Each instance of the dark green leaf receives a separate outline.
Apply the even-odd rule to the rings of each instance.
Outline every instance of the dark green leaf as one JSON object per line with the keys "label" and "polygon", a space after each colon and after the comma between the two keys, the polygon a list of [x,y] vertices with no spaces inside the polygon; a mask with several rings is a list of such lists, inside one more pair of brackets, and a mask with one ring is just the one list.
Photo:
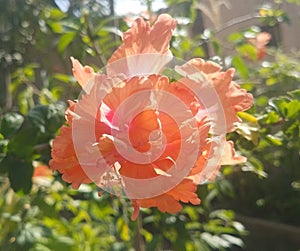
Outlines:
{"label": "dark green leaf", "polygon": [[0,173],[6,172],[5,168],[3,168],[3,166],[1,164],[2,161],[6,155],[7,151],[7,146],[9,141],[2,138],[0,133]]}
{"label": "dark green leaf", "polygon": [[8,152],[10,152],[16,156],[29,160],[32,160],[33,156],[32,157],[34,150],[34,145],[36,144],[37,140],[37,131],[31,127],[28,121],[25,121],[24,125],[18,133],[13,136],[8,145]]}
{"label": "dark green leaf", "polygon": [[64,116],[65,106],[61,103],[56,103],[58,104],[42,105],[38,105],[31,110],[28,114],[28,118],[32,124],[39,132],[50,136],[51,135],[55,133],[62,124],[64,120]]}
{"label": "dark green leaf", "polygon": [[32,185],[33,166],[32,166],[31,162],[21,160],[11,155],[7,155],[3,161],[2,160],[2,164],[7,167],[6,168],[8,172],[8,176],[11,184],[11,186],[15,192],[20,192],[20,191],[26,194],[30,192]]}
{"label": "dark green leaf", "polygon": [[24,117],[21,115],[17,113],[6,113],[2,118],[0,124],[0,133],[6,138],[8,138],[12,136],[21,126],[24,120]]}

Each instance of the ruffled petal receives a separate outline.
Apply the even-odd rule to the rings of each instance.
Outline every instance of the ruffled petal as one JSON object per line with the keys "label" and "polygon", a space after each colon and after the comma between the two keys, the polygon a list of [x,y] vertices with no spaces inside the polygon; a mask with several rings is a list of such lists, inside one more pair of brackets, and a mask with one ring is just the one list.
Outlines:
{"label": "ruffled petal", "polygon": [[137,204],[141,207],[146,208],[157,207],[161,212],[176,213],[180,212],[182,209],[182,205],[174,198],[170,195],[166,194],[162,194],[162,195],[147,199],[142,199],[136,200]]}
{"label": "ruffled petal", "polygon": [[231,141],[227,141],[225,145],[221,160],[221,165],[234,165],[244,163],[247,161],[247,158],[243,156],[237,156],[234,147],[234,143]]}
{"label": "ruffled petal", "polygon": [[121,167],[119,171],[120,174],[128,178],[139,179],[149,179],[157,176],[157,174],[154,169],[154,167],[151,163],[149,164],[140,164],[128,161],[122,163]]}
{"label": "ruffled petal", "polygon": [[36,166],[34,169],[33,178],[36,177],[48,177],[52,175],[52,172],[50,168],[48,167],[50,166],[39,164],[41,165]]}
{"label": "ruffled petal", "polygon": [[226,117],[227,131],[229,132],[234,130],[235,128],[234,124],[237,122],[241,122],[237,115],[238,111],[243,111],[248,109],[252,106],[253,102],[253,96],[244,89],[241,89],[239,85],[232,81],[234,73],[234,69],[230,69],[225,72],[220,73],[212,75],[212,84],[216,91],[221,102],[225,117]]}
{"label": "ruffled petal", "polygon": [[201,202],[196,193],[195,193],[197,189],[197,185],[193,183],[191,179],[184,179],[181,183],[169,191],[165,193],[155,197],[147,199],[139,199],[134,201],[141,207],[147,208],[156,207],[162,212],[175,213],[181,211],[182,207],[179,201],[186,203],[191,203],[197,206]]}
{"label": "ruffled petal", "polygon": [[189,60],[187,63],[179,67],[188,75],[190,75],[201,72],[207,74],[211,74],[217,72],[218,72],[221,70],[221,66],[214,62],[210,61],[206,61],[200,58],[196,58]]}
{"label": "ruffled petal", "polygon": [[71,183],[73,188],[77,188],[83,183],[90,183],[92,182],[86,174],[79,163],[76,155],[72,140],[72,131],[71,127],[65,126],[61,128],[60,133],[53,142],[52,150],[51,154],[52,158],[49,163],[52,170],[57,170],[63,175],[62,177],[66,182]]}
{"label": "ruffled petal", "polygon": [[[101,188],[118,195],[126,195],[131,199],[134,209],[132,216],[133,221],[138,217],[140,207],[157,207],[161,212],[176,213],[182,209],[181,203],[199,204],[200,200],[196,193],[197,185],[215,177],[221,165],[232,165],[245,162],[247,158],[236,156],[232,141],[226,142],[226,133],[235,129],[235,123],[239,121],[236,113],[247,109],[253,104],[253,97],[233,81],[234,69],[223,71],[218,64],[200,59],[193,59],[181,66],[175,67],[175,71],[183,76],[178,82],[170,83],[168,78],[160,75],[164,67],[173,57],[169,49],[169,43],[177,22],[168,15],[163,13],[152,26],[141,18],[134,21],[131,28],[123,36],[123,43],[113,54],[108,63],[105,75],[100,73],[96,74],[90,66],[82,66],[78,60],[71,58],[74,76],[85,92],[77,102],[69,101],[69,107],[66,112],[67,126],[62,127],[60,133],[53,142],[51,169],[59,171],[65,181],[71,183],[74,188],[78,188],[80,184],[94,182]],[[264,50],[265,44],[264,38],[257,37],[256,45]]]}
{"label": "ruffled petal", "polygon": [[140,113],[135,117],[132,120],[130,124],[129,131],[129,137],[130,141],[135,149],[138,151],[143,152],[149,151],[151,147],[151,141],[154,140],[152,141],[158,140],[159,136],[155,136],[154,133],[159,133],[154,131],[159,129],[158,117],[156,114],[154,110],[147,110]]}
{"label": "ruffled petal", "polygon": [[[253,96],[245,90],[240,88],[240,86],[233,81],[234,69],[229,69],[225,72],[220,71],[221,68],[213,62],[205,62],[201,59],[194,59],[189,61],[185,64],[176,68],[177,72],[178,72],[185,77],[179,81],[185,83],[188,85],[194,90],[198,92],[199,102],[202,102],[203,107],[207,110],[211,120],[214,122],[214,133],[218,134],[233,131],[235,128],[235,123],[240,121],[237,115],[237,112],[247,110],[253,103]],[[226,120],[226,128],[220,121],[223,116]]]}
{"label": "ruffled petal", "polygon": [[193,181],[189,179],[184,179],[180,184],[173,189],[166,193],[168,194],[175,198],[177,200],[186,203],[191,203],[195,205],[197,205],[201,202],[196,193],[197,188],[197,184],[193,183]]}
{"label": "ruffled petal", "polygon": [[123,34],[123,43],[113,54],[110,59],[108,63],[112,63],[123,58],[135,55],[156,53],[163,54],[169,54],[169,44],[173,31],[177,25],[177,21],[170,16],[166,14],[161,14],[158,18],[152,28],[148,22],[141,18],[137,18],[128,31]]}
{"label": "ruffled petal", "polygon": [[112,55],[108,62],[107,69],[108,75],[113,75],[124,74],[128,77],[145,75],[147,74],[160,73],[164,65],[165,65],[173,58],[169,49],[169,44],[173,31],[177,25],[177,21],[167,14],[161,14],[158,18],[153,27],[150,27],[150,23],[141,18],[136,19],[129,30],[123,34],[123,43]]}
{"label": "ruffled petal", "polygon": [[92,79],[95,74],[94,70],[89,66],[82,66],[80,62],[76,59],[72,57],[71,56],[71,60],[73,65],[72,71],[75,78],[81,86],[83,88],[83,90],[91,78]]}
{"label": "ruffled petal", "polygon": [[66,112],[66,115],[68,126],[63,126],[60,130],[59,135],[55,138],[53,142],[51,156],[52,158],[49,164],[52,170],[58,170],[62,175],[62,177],[66,182],[71,183],[73,188],[78,188],[83,183],[90,183],[93,181],[81,164],[77,156],[88,156],[89,159],[94,155],[99,155],[99,151],[97,147],[87,147],[88,137],[87,135],[94,135],[95,140],[90,142],[96,143],[102,134],[110,132],[110,130],[107,125],[97,120],[97,106],[98,104],[95,99],[94,92],[92,92],[83,96],[83,98],[76,103],[71,101],[69,103],[69,107]]}

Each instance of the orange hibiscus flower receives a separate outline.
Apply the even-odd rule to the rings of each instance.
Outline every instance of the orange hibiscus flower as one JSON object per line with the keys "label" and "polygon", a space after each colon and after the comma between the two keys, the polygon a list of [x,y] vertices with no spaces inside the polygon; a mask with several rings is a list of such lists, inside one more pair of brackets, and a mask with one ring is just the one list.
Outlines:
{"label": "orange hibiscus flower", "polygon": [[[134,209],[132,219],[136,219],[140,207],[156,207],[163,212],[175,213],[180,211],[183,203],[199,204],[200,200],[196,193],[197,185],[215,177],[221,165],[235,164],[245,162],[246,158],[234,154],[233,142],[226,142],[226,133],[234,130],[238,121],[237,112],[248,109],[252,104],[253,100],[252,96],[232,81],[234,70],[230,69],[223,73],[219,65],[199,59],[193,59],[181,65],[177,64],[173,71],[172,82],[163,72],[165,68],[170,69],[172,55],[169,49],[169,43],[177,22],[168,15],[164,14],[159,16],[152,28],[149,23],[139,17],[123,36],[123,43],[111,57],[106,68],[106,74],[94,72],[92,68],[80,64],[78,60],[71,58],[73,65],[73,74],[85,92],[76,103],[70,101],[66,113],[67,125],[62,127],[60,133],[53,143],[51,168],[60,172],[65,181],[71,183],[74,188],[78,188],[80,184],[93,182],[102,189],[114,194],[128,197],[132,202]],[[173,76],[180,76],[175,82]]]}

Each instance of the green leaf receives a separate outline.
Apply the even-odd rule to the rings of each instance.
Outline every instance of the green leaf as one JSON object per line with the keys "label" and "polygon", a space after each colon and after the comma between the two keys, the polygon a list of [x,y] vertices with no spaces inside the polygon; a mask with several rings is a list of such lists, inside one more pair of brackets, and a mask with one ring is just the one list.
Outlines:
{"label": "green leaf", "polygon": [[59,52],[62,53],[71,42],[72,42],[76,35],[76,32],[71,31],[71,32],[66,33],[59,38],[61,39],[59,39],[57,47]]}
{"label": "green leaf", "polygon": [[251,122],[249,123],[257,124],[257,120],[259,120],[254,116],[246,112],[238,112],[238,116],[244,121]]}
{"label": "green leaf", "polygon": [[240,75],[241,78],[246,79],[249,77],[248,70],[248,69],[243,59],[239,56],[234,56],[232,60],[232,63],[233,65],[237,70]]}
{"label": "green leaf", "polygon": [[280,120],[280,116],[274,111],[270,111],[267,115],[267,117],[265,119],[266,124],[272,124],[276,123]]}
{"label": "green leaf", "polygon": [[129,241],[130,239],[129,228],[127,222],[125,222],[123,218],[120,217],[117,222],[117,227],[120,232],[120,238],[124,241]]}
{"label": "green leaf", "polygon": [[249,158],[247,163],[242,167],[242,171],[251,172],[255,173],[261,178],[267,178],[268,176],[268,175],[264,170],[263,163],[262,165],[261,161],[254,157],[250,157],[252,158]]}
{"label": "green leaf", "polygon": [[102,27],[101,30],[109,32],[119,36],[120,37],[124,36],[123,35],[123,33],[116,27],[111,27],[105,26],[107,27]]}
{"label": "green leaf", "polygon": [[[0,173],[2,173],[6,172],[5,168],[3,168],[3,166],[1,164],[2,160],[5,158],[7,151],[7,146],[9,142],[8,140],[0,139]],[[1,133],[0,135],[1,137]]]}
{"label": "green leaf", "polygon": [[243,241],[241,241],[243,240],[239,238],[232,235],[224,234],[222,234],[221,237],[226,240],[232,245],[237,245],[235,246],[243,247],[244,245]]}
{"label": "green leaf", "polygon": [[13,134],[19,130],[24,120],[24,117],[18,113],[13,112],[11,113],[6,113],[2,118],[0,124],[0,131],[2,135],[6,138],[8,138],[12,136]]}
{"label": "green leaf", "polygon": [[214,49],[216,55],[221,55],[221,46],[219,42],[220,41],[215,40],[211,40],[212,45]]}
{"label": "green leaf", "polygon": [[269,99],[267,98],[269,97],[263,96],[258,96],[260,97],[256,97],[256,104],[259,106],[265,107],[267,104]]}
{"label": "green leaf", "polygon": [[293,98],[298,100],[299,102],[300,100],[300,89],[295,89],[297,90],[294,90],[290,92],[288,92],[289,95],[293,97]]}
{"label": "green leaf", "polygon": [[269,101],[269,105],[273,107],[282,117],[286,117],[287,113],[287,104],[290,100],[288,98],[284,97],[281,97],[277,98],[273,98]]}
{"label": "green leaf", "polygon": [[256,60],[257,58],[257,50],[254,45],[248,44],[244,44],[242,45],[237,47],[237,50],[241,56],[247,57],[252,60]]}
{"label": "green leaf", "polygon": [[283,145],[282,144],[282,139],[279,138],[269,134],[269,135],[266,136],[266,139],[274,145],[279,146]]}
{"label": "green leaf", "polygon": [[201,238],[206,242],[208,243],[208,245],[215,249],[222,250],[222,248],[228,248],[230,247],[229,242],[224,240],[218,236],[210,234],[211,233],[205,232],[201,234]]}
{"label": "green leaf", "polygon": [[274,77],[271,77],[266,80],[266,85],[269,86],[273,85],[278,83],[278,79]]}
{"label": "green leaf", "polygon": [[43,105],[38,105],[33,108],[28,114],[28,118],[34,127],[40,132],[50,136],[57,131],[59,127],[63,124],[65,107],[62,103],[55,103],[57,104]]}
{"label": "green leaf", "polygon": [[193,55],[196,57],[206,57],[206,53],[202,46],[197,46],[193,51]]}
{"label": "green leaf", "polygon": [[250,123],[245,122],[247,123],[238,123],[237,126],[236,132],[240,135],[246,139],[250,141],[252,141],[253,144],[256,145],[259,143],[259,138],[260,134],[259,131],[260,127],[256,124]]}
{"label": "green leaf", "polygon": [[57,103],[58,104],[44,105],[38,105],[29,111],[28,115],[25,120],[22,126],[19,130],[11,139],[8,145],[8,152],[11,152],[14,156],[18,156],[19,158],[24,160],[31,161],[35,158],[34,153],[34,148],[36,144],[41,143],[48,143],[49,140],[54,137],[59,127],[63,124],[64,120],[64,112],[65,108],[63,104]]}
{"label": "green leaf", "polygon": [[63,93],[63,88],[60,86],[55,86],[57,87],[53,87],[51,90],[52,97],[56,100],[60,100],[58,99],[60,98],[62,93]]}
{"label": "green leaf", "polygon": [[225,221],[229,221],[233,220],[235,214],[234,213],[232,210],[219,209],[219,210],[212,211],[209,216],[211,217],[209,218],[219,218],[224,220]]}
{"label": "green leaf", "polygon": [[34,145],[36,144],[37,140],[37,131],[30,127],[30,125],[27,120],[26,122],[25,120],[24,125],[18,133],[13,136],[8,145],[8,152],[9,152],[20,158],[25,158],[23,159],[31,160],[33,159]]}
{"label": "green leaf", "polygon": [[69,75],[58,73],[56,74],[55,75],[54,73],[53,78],[65,83],[69,83],[73,81],[72,80],[73,78]]}
{"label": "green leaf", "polygon": [[48,111],[47,106],[43,105],[37,105],[31,110],[30,110],[28,114],[28,118],[34,127],[38,129],[39,132],[44,133],[46,132],[46,120]]}
{"label": "green leaf", "polygon": [[300,5],[300,0],[287,0],[287,2],[292,3],[299,5]]}
{"label": "green leaf", "polygon": [[30,192],[32,185],[33,166],[32,166],[31,162],[21,160],[11,155],[7,155],[3,161],[2,160],[2,164],[7,167],[6,168],[8,172],[8,176],[11,184],[12,189],[16,192],[20,192],[20,191],[26,194]]}
{"label": "green leaf", "polygon": [[50,18],[54,19],[59,20],[66,16],[66,14],[59,9],[57,8],[52,8],[51,10],[50,8],[50,12],[49,15],[50,13]]}
{"label": "green leaf", "polygon": [[72,221],[72,224],[75,225],[76,225],[83,221],[87,222],[91,222],[91,219],[89,215],[86,211],[82,210],[81,210]]}
{"label": "green leaf", "polygon": [[145,229],[142,229],[141,233],[144,237],[147,243],[152,241],[153,237],[153,234]]}
{"label": "green leaf", "polygon": [[[43,248],[41,251],[47,250],[46,247],[50,250],[74,250],[72,249],[75,243],[73,239],[69,237],[55,234],[53,235],[46,239],[47,238],[42,238],[38,240],[41,244]],[[36,250],[35,248],[34,250]],[[78,250],[77,248],[76,250]]]}
{"label": "green leaf", "polygon": [[35,106],[34,105],[33,94],[34,92],[32,87],[28,87],[25,89],[19,94],[18,99],[18,103],[20,108],[20,112],[23,114],[27,114],[30,109]]}
{"label": "green leaf", "polygon": [[199,217],[199,216],[196,210],[192,207],[185,207],[185,209],[184,209],[187,214],[188,214],[189,218],[193,221],[198,221]]}
{"label": "green leaf", "polygon": [[183,51],[189,51],[191,47],[191,44],[189,39],[184,39],[181,44],[181,47]]}
{"label": "green leaf", "polygon": [[49,22],[48,24],[53,32],[58,34],[62,34],[63,32],[63,27],[61,23],[62,22]]}
{"label": "green leaf", "polygon": [[300,111],[300,101],[296,100],[292,100],[291,102],[286,105],[287,113],[287,118],[291,119],[293,118],[297,119],[298,118],[299,120],[300,115],[299,117]]}
{"label": "green leaf", "polygon": [[239,32],[233,32],[235,33],[231,33],[228,37],[229,38],[227,38],[229,42],[232,42],[237,43],[243,41],[245,39],[243,34]]}

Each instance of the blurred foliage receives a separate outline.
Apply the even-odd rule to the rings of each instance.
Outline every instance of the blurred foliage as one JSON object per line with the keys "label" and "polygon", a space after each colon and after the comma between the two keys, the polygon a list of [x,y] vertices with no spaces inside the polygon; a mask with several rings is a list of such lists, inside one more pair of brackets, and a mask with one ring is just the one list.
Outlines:
{"label": "blurred foliage", "polygon": [[[244,226],[235,220],[235,213],[247,215],[300,226],[300,168],[299,152],[300,144],[300,54],[287,55],[275,47],[268,48],[265,56],[261,61],[258,57],[259,48],[248,41],[261,31],[261,27],[252,27],[230,34],[227,41],[233,52],[230,56],[225,53],[224,42],[217,39],[218,29],[206,29],[201,22],[201,12],[194,7],[197,1],[187,0],[178,1],[166,0],[168,6],[165,10],[180,21],[171,43],[171,50],[177,58],[203,57],[218,62],[226,68],[236,67],[238,83],[255,96],[255,104],[249,111],[239,113],[241,121],[237,131],[229,136],[235,143],[240,153],[248,157],[248,163],[237,167],[225,166],[216,181],[199,187],[198,194],[203,200],[201,206],[186,206],[181,214],[169,215],[150,209],[142,210],[142,215],[135,223],[130,220],[131,208],[127,200],[105,194],[99,197],[95,185],[84,185],[76,192],[62,181],[59,174],[49,175],[38,174],[38,170],[50,160],[51,142],[64,122],[64,112],[66,105],[60,100],[75,99],[80,91],[71,74],[71,66],[67,58],[71,55],[98,68],[105,66],[106,61],[121,41],[120,36],[128,27],[123,19],[115,15],[113,1],[64,1],[64,10],[60,9],[56,1],[15,1],[0,0],[0,74],[1,97],[0,102],[0,190],[2,195],[0,199],[0,249],[5,251],[94,250],[229,250],[245,248],[241,237],[248,233]],[[289,16],[281,8],[281,3],[300,4],[297,0],[277,1],[266,3],[257,11],[263,28],[268,31],[283,22],[289,22]],[[278,46],[276,33],[270,44]],[[146,1],[147,7],[151,8],[151,1]]]}

